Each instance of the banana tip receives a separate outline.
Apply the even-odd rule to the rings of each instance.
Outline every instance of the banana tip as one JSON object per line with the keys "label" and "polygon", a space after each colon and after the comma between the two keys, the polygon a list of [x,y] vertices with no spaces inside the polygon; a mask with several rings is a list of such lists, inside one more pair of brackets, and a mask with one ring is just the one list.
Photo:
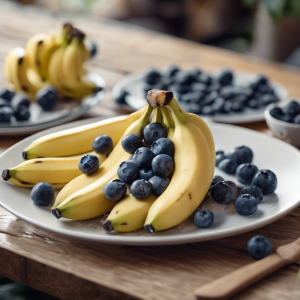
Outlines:
{"label": "banana tip", "polygon": [[110,220],[106,220],[103,224],[103,229],[104,229],[109,232],[113,231],[113,229],[114,229]]}
{"label": "banana tip", "polygon": [[22,158],[25,159],[27,158],[27,153],[28,152],[24,151],[22,153]]}
{"label": "banana tip", "polygon": [[9,171],[10,170],[6,169],[2,172],[2,176],[3,180],[7,181],[8,180],[11,178],[9,172]]}
{"label": "banana tip", "polygon": [[150,233],[154,233],[155,231],[154,227],[150,224],[146,224],[144,227],[147,232]]}
{"label": "banana tip", "polygon": [[59,210],[56,208],[54,209],[52,209],[52,213],[57,219],[61,218],[61,214]]}

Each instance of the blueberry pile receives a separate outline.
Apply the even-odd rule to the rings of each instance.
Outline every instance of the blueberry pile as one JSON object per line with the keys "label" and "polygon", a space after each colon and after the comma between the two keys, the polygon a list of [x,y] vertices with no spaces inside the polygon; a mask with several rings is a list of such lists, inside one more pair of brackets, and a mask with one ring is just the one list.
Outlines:
{"label": "blueberry pile", "polygon": [[300,103],[295,100],[291,100],[289,103],[282,107],[275,107],[270,110],[270,115],[275,118],[279,120],[284,121],[289,123],[300,124]]}
{"label": "blueberry pile", "polygon": [[136,199],[146,199],[151,193],[157,197],[161,195],[168,186],[170,182],[169,178],[173,172],[174,166],[173,153],[174,155],[174,145],[172,141],[166,137],[166,132],[163,126],[159,123],[149,123],[144,129],[143,134],[145,143],[151,145],[151,149],[145,146],[141,138],[134,134],[130,134],[123,137],[121,144],[124,150],[128,153],[133,154],[130,159],[121,163],[118,168],[117,172],[119,179],[114,179],[107,183],[104,188],[104,194],[109,200],[116,201],[120,201],[125,197],[127,189],[127,185],[129,185],[130,192]]}

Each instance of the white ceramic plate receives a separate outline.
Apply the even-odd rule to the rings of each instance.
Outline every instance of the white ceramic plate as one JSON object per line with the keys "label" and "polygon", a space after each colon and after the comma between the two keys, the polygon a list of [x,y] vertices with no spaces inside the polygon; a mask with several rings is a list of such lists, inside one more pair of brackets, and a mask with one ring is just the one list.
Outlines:
{"label": "white ceramic plate", "polygon": [[42,110],[40,106],[36,102],[32,102],[30,108],[31,116],[29,120],[20,122],[14,121],[8,124],[6,123],[0,123],[0,136],[11,136],[24,135],[30,134],[55,126],[71,121],[79,117],[85,113],[90,109],[99,103],[103,98],[105,94],[105,83],[104,79],[100,76],[94,73],[89,73],[87,77],[98,85],[96,86],[102,87],[102,90],[94,94],[88,96],[82,99],[79,99],[59,101],[54,110],[47,112]]}
{"label": "white ceramic plate", "polygon": [[[122,90],[126,90],[130,94],[125,99],[129,107],[130,107],[134,110],[138,110],[143,107],[146,103],[145,95],[143,90],[144,82],[144,75],[129,75],[124,78],[115,85],[112,92],[113,98],[116,99]],[[228,114],[218,114],[214,116],[209,117],[205,115],[205,118],[217,122],[228,123],[232,124],[245,123],[260,121],[264,120],[264,107],[259,109],[254,110],[254,109],[247,108],[242,112],[236,112]],[[246,85],[248,83],[252,82],[257,74],[239,72],[235,72],[235,78],[234,76],[235,85],[242,86]],[[287,90],[283,86],[278,83],[271,83],[274,89],[280,100],[284,100],[288,95]]]}
{"label": "white ceramic plate", "polygon": [[[204,200],[202,207],[211,209],[215,215],[214,225],[207,229],[199,229],[194,225],[191,217],[183,223],[172,229],[157,233],[149,234],[143,230],[127,234],[105,233],[102,227],[103,217],[85,221],[76,221],[64,219],[57,220],[52,214],[49,208],[37,207],[30,199],[30,189],[22,188],[0,180],[0,204],[15,215],[33,224],[54,232],[74,237],[107,243],[129,245],[159,245],[189,243],[215,239],[238,234],[256,229],[275,221],[295,209],[300,201],[300,152],[295,148],[284,142],[257,132],[230,125],[209,124],[215,139],[216,149],[230,150],[235,146],[246,145],[252,148],[255,156],[254,163],[260,168],[265,168],[273,170],[278,178],[278,186],[276,193],[266,196],[255,214],[251,216],[241,216],[237,214],[233,205],[223,206],[208,200]],[[21,151],[35,139],[46,134],[95,121],[91,119],[67,124],[38,133],[23,140],[10,148],[0,156],[0,166],[1,170],[14,166],[21,162]],[[216,173],[236,182],[235,178],[216,169]]]}

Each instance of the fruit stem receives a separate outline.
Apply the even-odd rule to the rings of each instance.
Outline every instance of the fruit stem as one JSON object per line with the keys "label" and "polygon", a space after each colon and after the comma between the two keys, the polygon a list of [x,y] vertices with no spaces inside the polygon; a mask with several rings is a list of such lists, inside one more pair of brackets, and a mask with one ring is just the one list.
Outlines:
{"label": "fruit stem", "polygon": [[140,119],[142,124],[141,128],[144,129],[144,127],[148,124],[150,116],[153,110],[153,108],[149,105],[148,104],[143,114],[140,118],[139,121]]}
{"label": "fruit stem", "polygon": [[57,219],[61,218],[61,214],[59,210],[56,208],[54,209],[52,209],[52,213]]}
{"label": "fruit stem", "polygon": [[11,177],[8,169],[5,169],[2,173],[2,177],[4,181],[6,181],[10,179]]}
{"label": "fruit stem", "polygon": [[150,224],[146,224],[144,227],[147,232],[150,233],[154,233],[155,231],[154,227]]}
{"label": "fruit stem", "polygon": [[175,127],[174,121],[170,114],[169,110],[165,107],[162,107],[161,110],[163,118],[163,123],[168,130],[170,129],[168,128]]}
{"label": "fruit stem", "polygon": [[151,122],[151,123],[155,123],[156,122],[162,124],[162,115],[161,108],[155,107],[153,111],[153,116]]}
{"label": "fruit stem", "polygon": [[27,158],[27,152],[26,151],[22,151],[22,157],[25,161]]}
{"label": "fruit stem", "polygon": [[187,121],[183,113],[184,112],[179,106],[175,98],[174,97],[166,107],[169,108],[171,112],[176,126],[176,123],[186,123]]}
{"label": "fruit stem", "polygon": [[169,104],[173,97],[173,93],[169,91],[155,90],[149,90],[147,94],[147,102],[153,107],[160,107],[165,106]]}
{"label": "fruit stem", "polygon": [[103,224],[103,228],[107,231],[110,232],[114,230],[114,229],[110,220],[106,220]]}

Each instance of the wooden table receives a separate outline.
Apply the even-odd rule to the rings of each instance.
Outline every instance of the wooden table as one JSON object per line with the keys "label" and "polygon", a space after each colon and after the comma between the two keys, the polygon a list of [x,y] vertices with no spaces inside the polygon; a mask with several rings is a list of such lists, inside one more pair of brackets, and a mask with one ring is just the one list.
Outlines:
{"label": "wooden table", "polygon": [[[246,249],[246,244],[251,235],[262,234],[270,238],[274,248],[285,243],[291,242],[300,235],[300,208],[289,215],[270,225],[256,231],[234,237],[208,242],[176,246],[145,247],[114,246],[71,239],[43,230],[20,219],[0,207],[0,274],[63,299],[193,299],[193,289],[253,261]],[[224,66],[229,66],[238,71],[262,72],[284,85],[292,96],[300,98],[300,72],[282,65],[243,55],[198,44],[119,23],[89,19],[72,18],[71,21],[81,28],[101,45],[101,54],[90,64],[91,69],[104,77],[108,85],[108,92],[104,100],[85,117],[104,115],[114,115],[124,113],[116,107],[111,98],[110,90],[115,83],[128,73],[139,71],[150,65],[162,67],[175,62],[185,68],[197,65],[206,70],[215,70]],[[62,23],[62,18],[55,18],[43,12],[29,8],[18,9],[14,4],[0,1],[0,69],[3,69],[5,55],[10,48],[17,46],[24,46],[27,39],[32,35],[39,32],[47,32]],[[300,299],[300,282],[296,279],[299,265],[294,264],[277,272],[240,294],[233,299],[258,299],[265,300]],[[0,153],[22,138],[6,138],[0,137]],[[270,134],[264,122],[242,125]],[[0,86],[7,85],[3,72],[0,72]]]}

